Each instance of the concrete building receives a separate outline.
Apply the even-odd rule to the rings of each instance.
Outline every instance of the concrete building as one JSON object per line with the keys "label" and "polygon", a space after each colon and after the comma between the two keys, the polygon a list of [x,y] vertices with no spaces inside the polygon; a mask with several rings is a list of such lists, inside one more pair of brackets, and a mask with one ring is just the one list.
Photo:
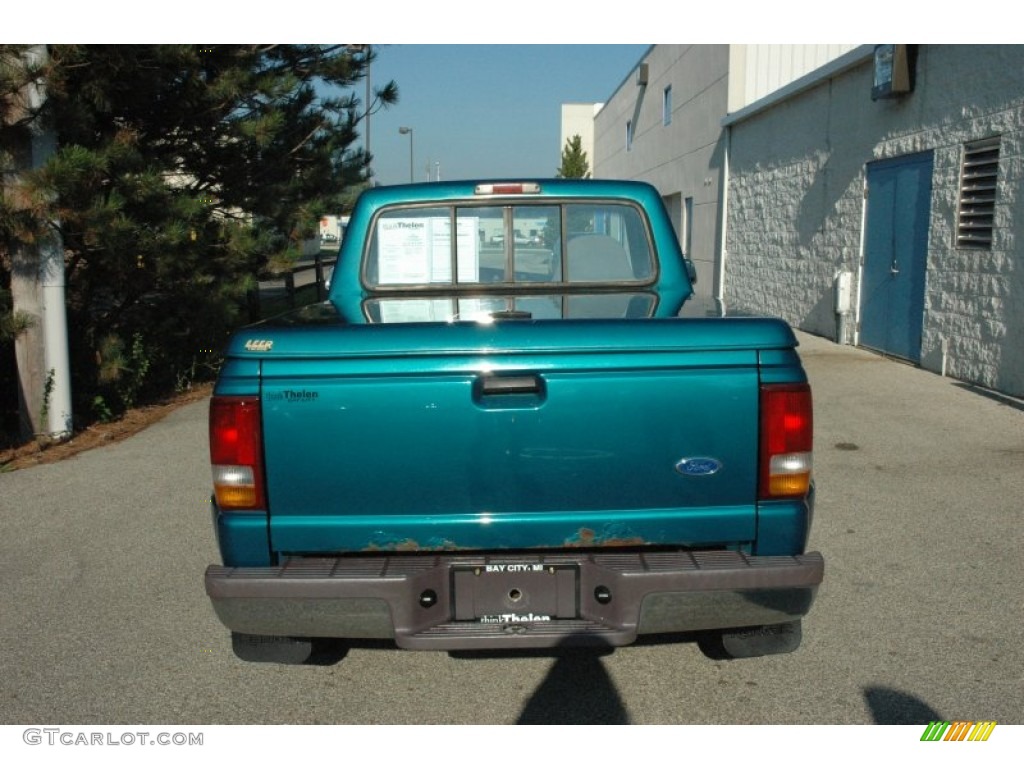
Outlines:
{"label": "concrete building", "polygon": [[698,298],[717,311],[777,314],[799,328],[846,343],[863,345],[976,384],[1024,396],[1024,275],[1024,189],[1024,46],[679,46],[653,46],[595,118],[594,176],[643,179],[660,188],[684,247],[699,269]]}

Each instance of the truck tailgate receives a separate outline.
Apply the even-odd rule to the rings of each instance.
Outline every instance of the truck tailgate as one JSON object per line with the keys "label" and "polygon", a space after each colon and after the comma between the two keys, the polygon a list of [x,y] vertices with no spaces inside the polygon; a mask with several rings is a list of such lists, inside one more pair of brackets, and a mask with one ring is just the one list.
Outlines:
{"label": "truck tailgate", "polygon": [[[629,347],[630,334],[613,321],[562,323],[509,323],[477,331],[437,326],[361,326],[346,353],[320,351],[314,341],[298,354],[267,358],[262,363],[262,395],[272,549],[280,553],[306,554],[380,550],[557,548],[650,544],[694,546],[732,545],[754,539],[755,517],[758,389],[757,344],[765,345],[764,333],[730,334],[728,348],[684,331],[688,321],[644,321],[645,348]],[[570,325],[584,327],[603,343],[568,344]],[[539,325],[560,326],[550,352],[538,343]],[[421,349],[432,336],[429,353],[385,354],[385,346],[401,341],[397,349]],[[420,334],[419,345],[398,337]],[[288,339],[274,349],[288,349]]]}

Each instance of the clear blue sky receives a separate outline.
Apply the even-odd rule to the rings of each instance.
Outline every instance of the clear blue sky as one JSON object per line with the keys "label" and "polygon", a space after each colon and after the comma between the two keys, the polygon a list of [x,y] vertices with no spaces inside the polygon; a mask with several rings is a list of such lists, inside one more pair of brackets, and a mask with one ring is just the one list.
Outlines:
{"label": "clear blue sky", "polygon": [[[379,184],[403,183],[409,181],[409,136],[398,133],[401,126],[413,128],[414,179],[426,180],[426,163],[440,162],[441,179],[531,176],[553,176],[560,163],[560,122],[562,102],[606,102],[647,49],[648,45],[402,45],[381,46],[371,70],[371,82],[378,85],[393,79],[399,87],[399,103],[371,117],[370,148],[375,158],[373,168]],[[356,89],[361,99],[366,94],[363,84]]]}

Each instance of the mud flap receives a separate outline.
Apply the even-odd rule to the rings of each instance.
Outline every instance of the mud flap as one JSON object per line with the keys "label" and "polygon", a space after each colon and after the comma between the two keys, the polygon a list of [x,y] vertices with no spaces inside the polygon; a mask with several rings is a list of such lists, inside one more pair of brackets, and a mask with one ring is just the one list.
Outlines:
{"label": "mud flap", "polygon": [[748,658],[793,652],[799,648],[802,638],[802,621],[798,620],[790,622],[724,631],[701,638],[700,647],[704,653],[714,659],[729,659]]}

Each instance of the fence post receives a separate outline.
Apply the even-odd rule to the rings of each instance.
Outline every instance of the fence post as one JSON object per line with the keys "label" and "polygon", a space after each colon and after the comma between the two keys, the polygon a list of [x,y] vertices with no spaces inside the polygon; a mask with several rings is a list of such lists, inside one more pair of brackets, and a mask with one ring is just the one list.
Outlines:
{"label": "fence post", "polygon": [[318,251],[315,257],[315,269],[316,293],[318,302],[323,302],[326,297],[324,287],[324,275],[322,255],[322,251]]}
{"label": "fence post", "polygon": [[285,284],[285,289],[289,308],[294,309],[296,305],[295,286],[294,271],[289,271],[285,276],[284,280]]}
{"label": "fence post", "polygon": [[249,321],[253,323],[258,322],[261,318],[260,293],[258,282],[256,287],[247,291],[247,301]]}

